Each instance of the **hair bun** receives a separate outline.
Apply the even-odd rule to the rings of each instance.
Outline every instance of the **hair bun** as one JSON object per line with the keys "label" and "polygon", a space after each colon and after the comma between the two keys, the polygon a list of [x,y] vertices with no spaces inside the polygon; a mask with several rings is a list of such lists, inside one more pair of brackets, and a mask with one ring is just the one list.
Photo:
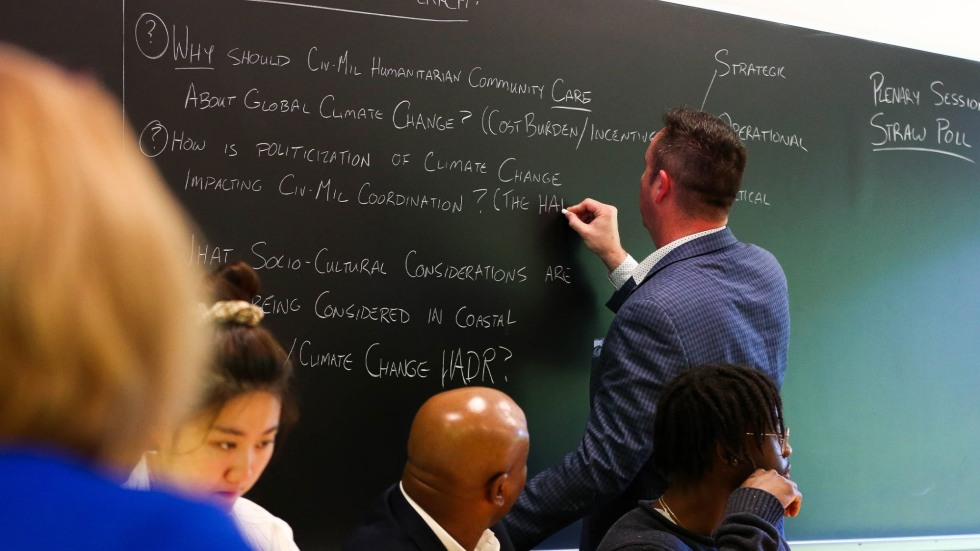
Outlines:
{"label": "hair bun", "polygon": [[256,271],[248,264],[242,261],[224,264],[215,269],[210,277],[213,288],[213,299],[217,301],[249,301],[258,293],[260,285],[260,279]]}

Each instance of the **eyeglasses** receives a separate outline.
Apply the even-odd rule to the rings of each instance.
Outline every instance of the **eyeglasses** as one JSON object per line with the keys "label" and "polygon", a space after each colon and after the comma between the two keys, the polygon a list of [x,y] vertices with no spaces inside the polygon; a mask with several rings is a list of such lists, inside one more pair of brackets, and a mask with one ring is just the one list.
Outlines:
{"label": "eyeglasses", "polygon": [[790,430],[787,426],[782,434],[776,433],[760,433],[760,434],[748,432],[746,435],[755,436],[765,436],[763,437],[771,436],[776,438],[784,455],[788,452],[789,446]]}

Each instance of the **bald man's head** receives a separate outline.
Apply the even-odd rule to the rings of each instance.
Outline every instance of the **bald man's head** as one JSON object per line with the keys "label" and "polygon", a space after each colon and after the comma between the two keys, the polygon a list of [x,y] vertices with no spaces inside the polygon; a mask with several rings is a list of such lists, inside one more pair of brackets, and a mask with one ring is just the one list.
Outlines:
{"label": "bald man's head", "polygon": [[407,493],[432,515],[465,509],[484,504],[488,510],[495,509],[490,519],[495,522],[507,512],[524,486],[529,439],[525,415],[513,400],[499,390],[483,387],[467,387],[439,393],[426,401],[417,413],[412,425],[408,443],[408,457],[402,481]]}

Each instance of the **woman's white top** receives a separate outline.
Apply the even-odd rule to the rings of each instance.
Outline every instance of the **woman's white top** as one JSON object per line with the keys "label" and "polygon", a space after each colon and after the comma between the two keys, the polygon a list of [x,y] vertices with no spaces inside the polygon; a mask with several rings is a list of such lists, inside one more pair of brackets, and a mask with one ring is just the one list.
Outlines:
{"label": "woman's white top", "polygon": [[[229,513],[248,544],[257,551],[299,551],[294,541],[292,529],[285,521],[275,516],[259,505],[241,496],[234,503]],[[124,484],[125,487],[136,489],[149,489],[151,485],[147,463],[144,456]]]}

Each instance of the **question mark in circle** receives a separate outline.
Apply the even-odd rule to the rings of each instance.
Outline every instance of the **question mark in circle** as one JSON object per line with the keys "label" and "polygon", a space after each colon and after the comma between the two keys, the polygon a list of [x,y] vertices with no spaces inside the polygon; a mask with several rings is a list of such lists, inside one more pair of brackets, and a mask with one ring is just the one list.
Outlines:
{"label": "question mark in circle", "polygon": [[[155,157],[163,153],[166,149],[169,138],[169,133],[164,125],[158,120],[154,120],[145,126],[139,137],[139,147],[142,153],[148,157]],[[157,137],[162,130],[164,137],[162,141],[158,141]],[[149,134],[148,141],[145,137],[149,130]]]}
{"label": "question mark in circle", "polygon": [[151,59],[157,59],[161,57],[166,53],[169,46],[170,38],[165,22],[156,14],[149,12],[143,12],[137,20],[134,28],[135,34],[135,40],[137,48],[144,57]]}

